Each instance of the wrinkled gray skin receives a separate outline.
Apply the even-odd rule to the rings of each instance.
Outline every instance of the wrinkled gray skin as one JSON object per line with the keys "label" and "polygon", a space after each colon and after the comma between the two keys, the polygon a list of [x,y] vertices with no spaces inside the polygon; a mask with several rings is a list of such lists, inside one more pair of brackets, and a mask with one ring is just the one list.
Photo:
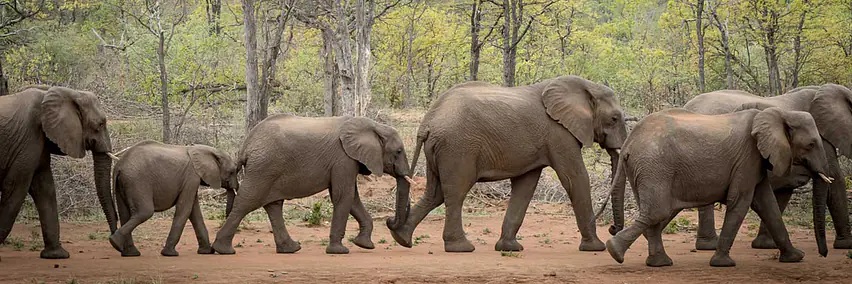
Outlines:
{"label": "wrinkled gray skin", "polygon": [[281,114],[268,117],[251,130],[242,147],[238,161],[238,167],[244,166],[245,173],[242,186],[234,202],[233,208],[225,223],[218,232],[213,247],[219,254],[235,254],[232,243],[237,227],[245,215],[263,206],[269,216],[278,253],[293,253],[301,249],[300,244],[292,239],[288,233],[282,215],[283,200],[308,197],[328,188],[333,205],[333,214],[328,246],[326,252],[330,254],[344,254],[350,252],[342,243],[349,214],[357,220],[360,230],[353,243],[362,248],[371,249],[375,247],[371,239],[373,224],[372,218],[363,205],[358,194],[356,178],[358,174],[390,174],[397,179],[396,215],[387,221],[389,227],[396,228],[408,217],[410,185],[405,177],[409,175],[408,162],[400,136],[395,129],[363,117],[348,117],[307,118]]}
{"label": "wrinkled gray skin", "polygon": [[203,185],[216,189],[223,187],[229,191],[228,206],[232,204],[233,192],[239,188],[236,163],[225,153],[212,147],[204,145],[181,146],[164,144],[154,141],[143,141],[129,148],[115,165],[114,175],[117,204],[122,225],[110,238],[111,245],[124,256],[139,256],[140,253],[133,243],[132,232],[136,227],[150,218],[154,212],[161,212],[175,207],[174,219],[165,245],[161,252],[162,256],[179,256],[175,249],[188,218],[191,222],[199,244],[198,254],[213,254],[203,216],[197,198],[198,186]]}
{"label": "wrinkled gray skin", "polygon": [[[97,194],[107,219],[114,223],[116,216],[110,189],[111,160],[107,154],[112,148],[106,125],[106,117],[93,93],[60,87],[37,86],[28,88],[16,94],[0,97],[0,193],[0,243],[4,242],[10,233],[27,193],[31,195],[38,211],[45,248],[40,254],[41,258],[54,259],[69,258],[69,253],[60,246],[59,238],[60,234],[55,186],[51,169],[50,154],[65,155],[75,158],[84,158],[87,150],[92,152],[94,164],[94,176]],[[110,225],[111,232],[116,230],[115,225]]]}
{"label": "wrinkled gray skin", "polygon": [[465,197],[475,183],[511,179],[512,192],[502,228],[502,234],[494,249],[500,251],[521,251],[524,247],[515,239],[543,169],[549,166],[555,170],[571,201],[582,237],[580,251],[601,251],[606,248],[596,235],[595,226],[590,224],[593,212],[590,195],[589,177],[581,154],[582,147],[597,142],[615,158],[626,136],[626,130],[622,110],[611,88],[574,76],[564,76],[532,85],[508,88],[481,82],[470,82],[457,85],[445,92],[432,106],[425,116],[419,128],[414,161],[415,166],[421,147],[425,149],[427,186],[427,191],[414,208],[403,226],[391,230],[393,238],[404,247],[412,247],[412,234],[417,226],[427,214],[442,203],[446,203],[446,216],[443,236],[445,252],[470,252],[475,249],[472,243],[466,238],[462,223],[462,208]]}
{"label": "wrinkled gray skin", "polygon": [[[828,163],[827,175],[838,181],[844,180],[838,161],[838,154],[852,158],[852,91],[843,86],[832,84],[797,88],[783,95],[774,97],[761,97],[739,91],[723,90],[700,95],[688,102],[684,108],[703,114],[717,114],[728,113],[740,108],[753,108],[762,109],[775,106],[787,110],[807,111],[813,116],[822,138]],[[826,200],[835,227],[836,237],[833,245],[834,249],[852,249],[852,231],[850,231],[849,215],[846,198],[845,182],[837,182],[829,184],[818,178],[813,178],[814,207],[814,224],[817,229],[824,231]],[[792,174],[782,177],[771,177],[770,182],[774,189],[782,213],[790,199],[794,189],[806,184],[812,177],[810,172],[797,164],[792,170]],[[714,222],[712,206],[699,209],[699,227],[696,248],[702,250],[715,248],[717,239]],[[753,248],[772,249],[776,247],[762,224],[759,233],[752,243]],[[820,254],[827,255],[827,248],[821,247]]]}
{"label": "wrinkled gray skin", "polygon": [[823,173],[827,164],[821,140],[812,116],[806,112],[786,111],[776,108],[769,108],[762,111],[752,109],[721,115],[700,115],[681,109],[670,109],[650,115],[641,121],[630,134],[622,149],[612,194],[614,211],[622,210],[625,182],[628,177],[636,196],[640,213],[632,225],[617,234],[607,242],[607,250],[618,263],[623,262],[625,252],[642,233],[649,241],[649,254],[646,260],[648,266],[670,266],[673,262],[665,252],[661,235],[664,228],[681,210],[721,202],[727,204],[724,224],[715,253],[710,262],[711,266],[734,266],[735,262],[729,257],[729,251],[744,218],[750,207],[760,216],[781,252],[779,260],[783,262],[798,262],[805,254],[792,246],[768,178],[769,173],[778,176],[788,175],[793,164],[803,165],[814,174]]}

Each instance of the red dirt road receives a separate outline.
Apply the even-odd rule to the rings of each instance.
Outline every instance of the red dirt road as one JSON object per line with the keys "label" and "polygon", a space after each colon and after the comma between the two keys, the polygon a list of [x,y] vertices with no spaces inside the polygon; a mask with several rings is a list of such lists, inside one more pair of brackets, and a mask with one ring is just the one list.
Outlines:
{"label": "red dirt road", "polygon": [[[819,257],[811,231],[796,228],[791,230],[793,243],[807,254],[802,263],[786,264],[774,260],[777,250],[751,250],[745,223],[731,252],[738,267],[730,268],[714,268],[709,266],[710,252],[692,252],[694,232],[664,235],[667,251],[674,261],[674,267],[651,268],[644,265],[647,248],[644,238],[640,238],[627,253],[625,264],[618,264],[605,252],[578,252],[579,235],[573,218],[560,213],[546,214],[529,213],[521,230],[526,251],[513,256],[504,256],[492,249],[499,236],[502,219],[502,210],[488,216],[465,216],[467,236],[478,247],[474,253],[454,254],[444,253],[441,238],[443,216],[429,216],[417,230],[414,236],[422,236],[419,244],[410,250],[394,244],[382,219],[376,219],[373,240],[378,247],[374,250],[364,250],[348,244],[352,254],[340,256],[325,255],[323,241],[328,235],[328,226],[311,228],[298,224],[289,224],[288,228],[295,239],[302,242],[303,250],[291,255],[276,254],[268,223],[256,221],[236,235],[235,243],[244,242],[235,255],[197,255],[195,236],[188,224],[178,248],[181,256],[172,258],[161,257],[159,253],[171,220],[151,220],[138,228],[135,237],[143,256],[134,258],[121,258],[105,238],[106,224],[63,224],[63,240],[72,257],[66,260],[44,260],[26,247],[17,252],[8,246],[0,248],[0,283],[68,283],[72,280],[82,283],[237,283],[273,282],[348,283],[358,282],[381,283],[443,283],[448,282],[527,283],[709,283],[762,283],[801,282],[852,283],[852,260],[846,257],[846,250],[830,250],[828,258]],[[28,241],[39,226],[18,224],[11,236]],[[609,237],[605,227],[598,227],[598,234],[605,242]],[[219,222],[207,221],[213,239]],[[358,227],[350,219],[347,237],[353,235]],[[684,216],[694,219],[695,212],[683,212]],[[830,242],[834,232],[828,232]],[[97,230],[102,233],[88,236]]]}

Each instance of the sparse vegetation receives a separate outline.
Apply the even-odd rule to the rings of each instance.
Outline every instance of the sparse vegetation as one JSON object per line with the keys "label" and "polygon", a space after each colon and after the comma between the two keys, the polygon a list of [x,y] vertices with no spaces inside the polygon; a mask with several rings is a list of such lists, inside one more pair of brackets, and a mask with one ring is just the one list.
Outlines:
{"label": "sparse vegetation", "polygon": [[505,251],[501,251],[501,256],[504,257],[520,258],[521,254],[517,252]]}
{"label": "sparse vegetation", "polygon": [[693,225],[690,220],[682,216],[678,216],[672,220],[669,224],[667,224],[663,231],[664,234],[675,234],[684,231],[688,230],[693,229]]}

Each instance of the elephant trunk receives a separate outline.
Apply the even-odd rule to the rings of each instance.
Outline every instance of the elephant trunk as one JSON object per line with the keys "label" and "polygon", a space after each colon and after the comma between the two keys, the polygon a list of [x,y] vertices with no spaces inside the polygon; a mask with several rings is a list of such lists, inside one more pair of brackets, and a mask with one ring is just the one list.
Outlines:
{"label": "elephant trunk", "polygon": [[[813,206],[813,215],[814,231],[818,246],[818,251],[823,257],[827,256],[828,251],[826,242],[825,223],[825,212],[828,194],[831,185],[827,182],[829,181],[821,178],[822,173],[815,173],[813,177],[813,196],[812,200]],[[843,182],[842,180],[838,182]]]}
{"label": "elephant trunk", "polygon": [[[612,202],[613,220],[613,224],[609,229],[610,234],[614,235],[624,228],[624,199],[626,183],[626,173],[624,156],[619,156],[617,162],[613,164],[613,170],[615,170],[613,176],[611,196]],[[618,156],[617,152],[615,155]],[[637,197],[636,196],[638,202],[638,195]]]}
{"label": "elephant trunk", "polygon": [[410,208],[410,182],[403,176],[397,176],[396,179],[397,186],[396,205],[396,209],[395,216],[387,220],[387,225],[390,229],[395,230],[402,227],[407,221]]}
{"label": "elephant trunk", "polygon": [[611,163],[611,183],[615,183],[615,177],[616,171],[618,167],[619,155],[619,150],[614,148],[605,148],[606,151],[610,157]]}
{"label": "elephant trunk", "polygon": [[114,204],[111,189],[111,183],[110,178],[111,174],[112,160],[106,152],[93,152],[93,165],[96,190],[98,198],[110,228],[110,232],[113,233],[117,230],[117,220],[115,202]]}
{"label": "elephant trunk", "polygon": [[236,193],[237,192],[233,189],[226,189],[227,198],[226,207],[225,217],[227,218],[230,214],[232,210]]}

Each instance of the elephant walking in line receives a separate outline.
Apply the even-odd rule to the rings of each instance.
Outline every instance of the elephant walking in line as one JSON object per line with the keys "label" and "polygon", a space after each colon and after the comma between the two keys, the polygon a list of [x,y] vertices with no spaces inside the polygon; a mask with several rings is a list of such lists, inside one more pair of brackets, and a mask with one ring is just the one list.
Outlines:
{"label": "elephant walking in line", "polygon": [[112,222],[110,228],[114,232],[115,209],[110,189],[110,174],[112,161],[109,156],[111,144],[106,124],[106,117],[93,93],[66,88],[37,86],[28,88],[18,93],[0,97],[0,193],[0,243],[4,242],[9,235],[27,194],[31,195],[38,212],[45,247],[39,257],[50,259],[63,259],[69,257],[69,253],[60,246],[60,233],[55,185],[51,168],[51,154],[83,158],[88,150],[92,152],[95,184],[98,197],[107,219]]}
{"label": "elephant walking in line", "polygon": [[239,187],[236,164],[228,154],[209,146],[203,145],[180,146],[168,145],[153,141],[143,141],[129,148],[115,166],[114,174],[116,199],[122,225],[109,239],[112,246],[124,256],[139,256],[140,253],[133,243],[132,232],[137,226],[151,218],[154,212],[160,212],[176,206],[174,218],[165,246],[160,253],[164,256],[179,256],[175,249],[188,218],[191,222],[199,245],[198,254],[213,254],[208,235],[196,193],[200,184],[216,189],[223,187],[227,189],[228,194],[227,207],[230,212],[236,191]]}
{"label": "elephant walking in line", "polygon": [[666,254],[661,236],[663,229],[681,210],[721,202],[727,204],[725,219],[716,250],[710,262],[711,266],[734,266],[735,262],[730,257],[729,252],[738,231],[750,207],[759,215],[781,252],[779,260],[783,262],[799,262],[805,254],[792,246],[768,177],[768,169],[776,176],[788,175],[793,164],[802,165],[827,182],[831,181],[823,173],[826,166],[826,160],[822,143],[812,116],[806,112],[787,111],[774,107],[762,111],[751,109],[723,115],[703,115],[680,109],[670,109],[650,115],[638,123],[627,139],[622,150],[612,190],[614,212],[623,212],[623,199],[626,179],[629,178],[636,197],[640,213],[632,225],[616,234],[606,245],[608,252],[619,263],[623,263],[625,251],[643,233],[649,244],[649,254],[646,260],[648,266],[670,266],[673,260]]}
{"label": "elephant walking in line", "polygon": [[516,238],[543,168],[549,166],[555,170],[572,203],[581,235],[580,251],[601,251],[606,248],[597,236],[594,225],[590,225],[593,215],[589,178],[581,153],[582,147],[598,142],[614,159],[626,136],[626,129],[622,110],[611,89],[607,87],[576,76],[562,76],[532,85],[506,88],[482,82],[462,83],[447,90],[430,108],[419,127],[413,166],[421,149],[425,148],[427,185],[427,191],[418,202],[402,226],[391,228],[392,237],[401,245],[411,248],[413,231],[427,214],[442,203],[446,203],[446,216],[443,236],[445,252],[470,252],[475,249],[472,243],[466,238],[462,223],[462,208],[465,197],[475,183],[511,179],[512,192],[502,228],[502,234],[494,249],[500,251],[522,251],[523,247]]}
{"label": "elephant walking in line", "polygon": [[[810,113],[815,121],[821,135],[821,141],[826,151],[828,176],[839,181],[845,180],[838,162],[838,154],[852,158],[852,91],[843,86],[832,84],[797,88],[777,97],[761,97],[739,91],[725,90],[702,94],[689,101],[683,108],[699,113],[708,114],[724,114],[744,107],[763,109],[770,107],[779,107],[785,110],[805,111]],[[794,189],[806,184],[809,180],[813,180],[813,189],[815,226],[824,231],[824,220],[826,201],[835,227],[836,237],[832,246],[836,249],[852,249],[852,234],[847,203],[845,182],[827,183],[819,178],[815,178],[810,172],[800,165],[794,165],[791,174],[781,177],[771,177],[770,182],[774,189],[782,213],[793,194]],[[700,250],[715,249],[717,240],[712,205],[699,209],[699,227],[696,248]],[[753,248],[772,249],[776,247],[763,223],[758,235],[751,244]],[[821,248],[821,252],[827,252],[827,248]]]}
{"label": "elephant walking in line", "polygon": [[328,188],[334,206],[327,254],[344,254],[350,251],[342,244],[348,216],[353,215],[360,226],[360,232],[352,243],[367,250],[375,247],[371,239],[373,224],[372,218],[363,205],[358,194],[356,178],[358,174],[369,175],[387,173],[397,178],[396,215],[386,221],[389,227],[396,228],[408,218],[410,188],[408,163],[401,138],[395,129],[363,117],[342,117],[308,118],[282,114],[268,117],[250,131],[239,154],[238,167],[244,167],[245,172],[241,189],[234,202],[233,208],[225,223],[218,232],[213,247],[219,254],[235,254],[232,243],[237,227],[245,215],[263,206],[269,216],[278,253],[293,253],[301,249],[300,244],[294,241],[287,232],[282,214],[283,200],[308,197]]}

